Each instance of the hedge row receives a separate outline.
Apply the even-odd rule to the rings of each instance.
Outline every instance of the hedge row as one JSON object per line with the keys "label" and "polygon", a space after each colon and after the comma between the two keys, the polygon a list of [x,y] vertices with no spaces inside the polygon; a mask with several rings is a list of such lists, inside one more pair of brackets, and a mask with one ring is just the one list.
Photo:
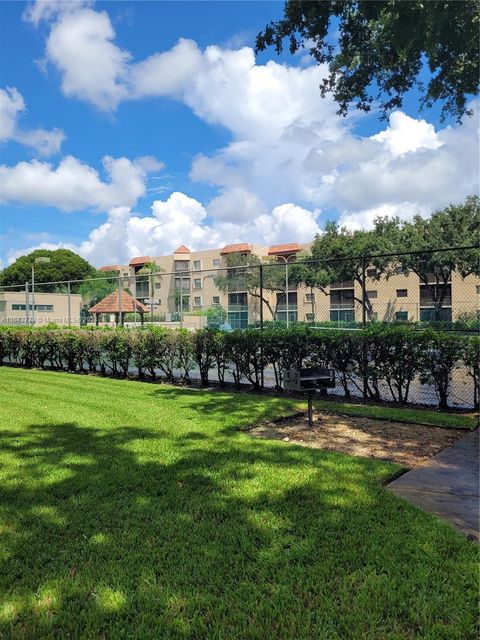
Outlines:
{"label": "hedge row", "polygon": [[136,367],[140,378],[156,378],[159,371],[169,381],[174,380],[174,373],[180,371],[180,378],[187,380],[191,371],[199,369],[202,385],[208,385],[211,370],[215,370],[219,384],[224,386],[228,372],[238,386],[244,378],[257,389],[261,389],[265,368],[273,368],[277,388],[281,388],[283,369],[313,365],[330,367],[336,370],[339,383],[348,398],[352,384],[366,398],[380,401],[380,385],[386,384],[394,401],[404,405],[408,401],[411,384],[415,380],[434,386],[440,409],[448,408],[453,371],[461,366],[471,384],[473,404],[479,406],[479,337],[428,330],[418,331],[408,327],[373,327],[364,331],[318,331],[299,326],[288,329],[250,330],[223,333],[207,329],[190,332],[180,329],[173,330],[146,325],[143,329],[109,328],[91,328],[85,329],[50,327],[40,328],[0,327],[0,364],[15,363],[23,366],[127,376],[131,367]]}

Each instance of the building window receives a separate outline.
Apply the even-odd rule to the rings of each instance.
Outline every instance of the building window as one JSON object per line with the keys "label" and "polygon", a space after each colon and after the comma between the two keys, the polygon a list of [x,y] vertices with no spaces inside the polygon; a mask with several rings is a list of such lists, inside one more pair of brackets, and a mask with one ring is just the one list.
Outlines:
{"label": "building window", "polygon": [[0,312],[6,310],[6,301],[0,301]]}
{"label": "building window", "polygon": [[314,322],[314,314],[312,313],[306,313],[306,315],[305,317],[307,322]]}
{"label": "building window", "polygon": [[395,320],[398,322],[403,322],[408,321],[408,312],[406,311],[397,311],[395,314]]}
{"label": "building window", "polygon": [[218,296],[213,296],[212,299],[212,304],[220,304],[220,297]]}
{"label": "building window", "polygon": [[157,290],[161,288],[161,284],[160,282],[156,282],[155,285],[155,289]]}
{"label": "building window", "polygon": [[[35,311],[52,312],[54,311],[54,305],[40,304],[35,304]],[[19,304],[13,303],[12,306],[12,311],[26,311],[26,305],[24,304]],[[30,303],[29,308],[30,312],[32,310],[32,306]]]}
{"label": "building window", "polygon": [[368,298],[373,299],[373,298],[377,298],[377,290],[367,290],[366,293],[368,297]]}
{"label": "building window", "polygon": [[403,297],[408,297],[408,290],[406,289],[397,289],[396,291],[396,295],[398,298]]}
{"label": "building window", "polygon": [[220,267],[221,264],[221,260],[219,259],[213,259],[213,267]]}
{"label": "building window", "polygon": [[247,304],[247,295],[246,291],[241,293],[229,293],[228,298],[228,302],[229,306],[246,306]]}
{"label": "building window", "polygon": [[476,293],[479,294],[480,294],[480,285],[476,285]]}
{"label": "building window", "polygon": [[367,269],[366,272],[367,277],[372,278],[376,277],[377,275],[377,269],[375,268],[369,268],[371,269]]}
{"label": "building window", "polygon": [[180,290],[180,286],[181,287],[183,291],[189,291],[190,289],[190,278],[185,277],[183,278],[175,277],[175,289]]}
{"label": "building window", "polygon": [[440,308],[430,307],[428,308],[420,308],[420,322],[452,322],[452,308]]}
{"label": "building window", "polygon": [[183,271],[188,271],[190,268],[190,263],[189,261],[185,261],[175,260],[174,264],[175,266],[174,267],[176,272]]}
{"label": "building window", "polygon": [[353,322],[355,318],[354,317],[354,309],[330,309],[330,320],[336,322]]}
{"label": "building window", "polygon": [[307,293],[305,296],[305,302],[315,302],[315,294],[313,293]]}
{"label": "building window", "polygon": [[201,261],[199,260],[194,260],[193,265],[194,270],[198,271],[201,270]]}
{"label": "building window", "polygon": [[228,293],[228,323],[233,329],[244,328],[248,327],[248,316],[247,295],[246,291],[241,293]]}
{"label": "building window", "polygon": [[354,308],[354,292],[353,288],[351,289],[343,289],[331,290],[330,295],[330,306],[333,308]]}
{"label": "building window", "polygon": [[150,287],[149,280],[148,276],[138,276],[135,282],[135,289],[137,298],[147,298],[150,294]]}
{"label": "building window", "polygon": [[195,296],[194,299],[194,306],[202,306],[201,296]]}
{"label": "building window", "polygon": [[195,278],[194,281],[194,288],[197,288],[195,289],[201,288],[201,279],[199,278]]}

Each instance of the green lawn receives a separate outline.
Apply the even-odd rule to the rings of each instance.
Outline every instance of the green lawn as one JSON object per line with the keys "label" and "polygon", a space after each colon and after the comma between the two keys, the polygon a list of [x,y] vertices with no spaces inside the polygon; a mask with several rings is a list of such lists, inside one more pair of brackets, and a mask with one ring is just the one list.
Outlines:
{"label": "green lawn", "polygon": [[381,485],[400,471],[396,465],[252,438],[238,429],[252,422],[281,415],[295,408],[291,400],[184,390],[173,387],[50,372],[2,368],[0,372],[0,537],[0,638],[190,639],[371,640],[476,638],[477,548],[443,523],[392,496]]}

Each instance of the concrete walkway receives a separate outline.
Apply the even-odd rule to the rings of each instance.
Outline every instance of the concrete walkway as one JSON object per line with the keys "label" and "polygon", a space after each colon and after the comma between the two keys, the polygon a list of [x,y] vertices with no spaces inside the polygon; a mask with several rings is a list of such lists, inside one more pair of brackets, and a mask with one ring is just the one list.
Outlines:
{"label": "concrete walkway", "polygon": [[415,505],[435,515],[448,521],[471,539],[479,540],[479,434],[480,430],[477,429],[423,464],[408,472],[388,485],[387,488],[398,496],[406,499]]}

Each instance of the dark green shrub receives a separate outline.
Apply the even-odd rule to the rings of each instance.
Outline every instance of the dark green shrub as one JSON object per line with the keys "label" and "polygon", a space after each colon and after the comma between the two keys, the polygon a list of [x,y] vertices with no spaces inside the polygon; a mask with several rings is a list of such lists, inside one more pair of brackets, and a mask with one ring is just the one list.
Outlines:
{"label": "dark green shrub", "polygon": [[459,361],[463,356],[464,339],[462,336],[444,332],[437,332],[433,330],[425,331],[425,347],[421,359],[420,382],[423,384],[432,384],[437,394],[439,408],[443,410],[448,409],[448,401],[453,371],[459,365]]}
{"label": "dark green shrub", "polygon": [[217,345],[216,346],[215,332],[210,329],[201,329],[194,332],[191,339],[193,357],[199,368],[201,381],[202,386],[208,386],[209,380],[209,372],[216,363]]}
{"label": "dark green shrub", "polygon": [[370,332],[369,345],[375,344],[374,356],[370,362],[370,366],[375,367],[378,378],[386,381],[393,399],[402,405],[407,402],[411,384],[421,370],[421,363],[426,347],[426,337],[424,333],[406,326],[396,326],[389,328],[379,327]]}
{"label": "dark green shrub", "polygon": [[103,329],[101,342],[103,358],[103,364],[116,375],[123,374],[126,378],[132,353],[132,344],[128,329],[116,328],[114,329]]}

